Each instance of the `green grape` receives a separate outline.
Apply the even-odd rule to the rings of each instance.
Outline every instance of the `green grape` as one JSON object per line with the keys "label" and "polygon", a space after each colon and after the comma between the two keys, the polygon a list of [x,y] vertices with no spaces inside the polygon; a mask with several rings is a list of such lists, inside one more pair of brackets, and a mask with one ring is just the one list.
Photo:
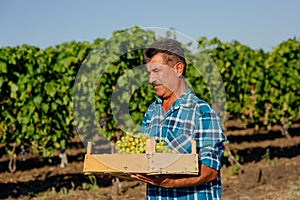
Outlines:
{"label": "green grape", "polygon": [[[151,137],[150,136],[149,134],[145,134],[139,133],[135,135],[132,133],[128,133],[121,138],[121,139],[116,142],[116,146],[117,153],[133,153],[131,154],[140,153],[145,153],[146,151],[146,140]],[[166,145],[164,141],[160,140],[158,141],[160,142],[156,142],[155,147],[155,151],[159,153],[176,153],[176,151],[174,150],[169,149]]]}

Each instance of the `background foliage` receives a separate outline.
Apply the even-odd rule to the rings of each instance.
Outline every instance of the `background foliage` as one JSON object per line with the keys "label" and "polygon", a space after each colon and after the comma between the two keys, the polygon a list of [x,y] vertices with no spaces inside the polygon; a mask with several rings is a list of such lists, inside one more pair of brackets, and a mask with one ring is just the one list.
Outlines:
{"label": "background foliage", "polygon": [[[117,123],[112,114],[115,109],[122,109],[111,104],[113,91],[118,88],[116,84],[125,84],[129,80],[139,80],[136,74],[129,74],[128,70],[141,65],[141,74],[143,70],[142,47],[154,41],[155,37],[153,32],[143,30],[138,27],[115,32],[110,40],[99,38],[92,43],[72,41],[44,49],[26,45],[11,47],[4,47],[0,49],[0,142],[7,144],[7,152],[11,154],[11,144],[29,144],[35,152],[43,156],[51,156],[55,149],[64,148],[74,136],[74,124],[78,130],[87,134],[99,130],[95,127],[101,126],[99,134],[105,135],[110,141],[116,133],[120,133],[122,124]],[[212,104],[213,100],[208,92],[210,88],[214,94],[221,94],[219,84],[208,80],[220,80],[210,76],[215,76],[219,73],[211,73],[214,64],[220,73],[224,86],[226,97],[217,97],[226,99],[226,119],[243,119],[245,127],[253,125],[257,128],[264,126],[269,127],[274,124],[281,125],[284,134],[288,134],[288,127],[300,115],[300,41],[296,39],[289,39],[281,43],[268,53],[261,50],[254,50],[236,41],[229,42],[223,42],[216,38],[211,39],[199,38],[198,43],[203,49],[202,54],[193,54],[187,50],[190,59],[186,77],[197,95]],[[123,119],[125,124],[127,120],[133,120],[136,124],[140,124],[144,113],[149,105],[155,98],[153,91],[149,84],[145,84],[138,88],[126,87],[129,92],[116,97],[121,106],[129,104],[125,100],[129,100],[130,119]],[[200,74],[193,65],[202,65]],[[81,113],[73,113],[73,108],[77,108]],[[92,110],[95,115],[89,115]],[[122,82],[117,79],[123,77]],[[80,114],[80,118],[73,120]],[[84,70],[79,74],[79,69]],[[92,77],[86,76],[93,73]],[[115,37],[121,34],[123,37]],[[92,108],[94,102],[96,107]]]}

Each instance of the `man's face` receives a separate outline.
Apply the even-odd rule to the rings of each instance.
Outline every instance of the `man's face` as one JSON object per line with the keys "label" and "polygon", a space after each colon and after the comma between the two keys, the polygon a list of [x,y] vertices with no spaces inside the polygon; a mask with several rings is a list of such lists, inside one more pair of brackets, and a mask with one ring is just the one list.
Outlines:
{"label": "man's face", "polygon": [[164,60],[162,54],[163,53],[159,53],[152,57],[152,58],[147,64],[147,70],[149,78],[149,81],[153,86],[157,96],[161,97],[162,99],[166,99],[173,95],[176,90],[178,79],[178,77],[175,71],[174,67],[171,67],[165,64],[164,65]]}

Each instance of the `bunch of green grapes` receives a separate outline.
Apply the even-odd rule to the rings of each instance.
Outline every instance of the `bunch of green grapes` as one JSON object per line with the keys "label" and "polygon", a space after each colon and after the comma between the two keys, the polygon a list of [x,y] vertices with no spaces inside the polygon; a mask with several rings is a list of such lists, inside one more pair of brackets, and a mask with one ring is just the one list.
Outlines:
{"label": "bunch of green grapes", "polygon": [[161,140],[161,141],[156,142],[155,149],[156,152],[161,153],[177,153],[177,151],[175,150],[173,150],[169,148],[165,145],[165,142]]}
{"label": "bunch of green grapes", "polygon": [[[131,133],[128,133],[122,137],[120,141],[119,139],[116,143],[116,147],[117,153],[134,153],[132,154],[141,153],[145,153],[146,151],[146,141],[149,137],[150,138],[149,134],[144,134],[138,133],[140,134],[135,135]],[[157,141],[155,147],[156,152],[163,153],[174,153],[177,151],[169,149],[165,144],[164,141]]]}
{"label": "bunch of green grapes", "polygon": [[135,135],[131,133],[128,133],[122,137],[121,136],[121,140],[118,140],[116,143],[116,149],[118,153],[144,153],[146,149],[146,141],[149,137],[149,134],[139,134]]}

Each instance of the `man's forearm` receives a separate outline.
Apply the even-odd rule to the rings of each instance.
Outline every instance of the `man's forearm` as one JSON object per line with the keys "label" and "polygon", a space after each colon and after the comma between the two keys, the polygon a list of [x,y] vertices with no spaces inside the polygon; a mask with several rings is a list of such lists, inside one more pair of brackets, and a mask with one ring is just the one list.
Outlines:
{"label": "man's forearm", "polygon": [[179,177],[174,179],[174,186],[172,187],[189,187],[198,185],[212,181],[216,179],[218,175],[218,171],[207,166],[202,164],[200,167],[200,174],[197,176]]}
{"label": "man's forearm", "polygon": [[131,177],[135,178],[141,181],[154,185],[167,188],[184,187],[190,187],[198,185],[212,181],[216,179],[218,175],[218,171],[202,164],[200,167],[200,174],[197,176],[180,176],[160,175],[154,176],[152,175],[132,174]]}

